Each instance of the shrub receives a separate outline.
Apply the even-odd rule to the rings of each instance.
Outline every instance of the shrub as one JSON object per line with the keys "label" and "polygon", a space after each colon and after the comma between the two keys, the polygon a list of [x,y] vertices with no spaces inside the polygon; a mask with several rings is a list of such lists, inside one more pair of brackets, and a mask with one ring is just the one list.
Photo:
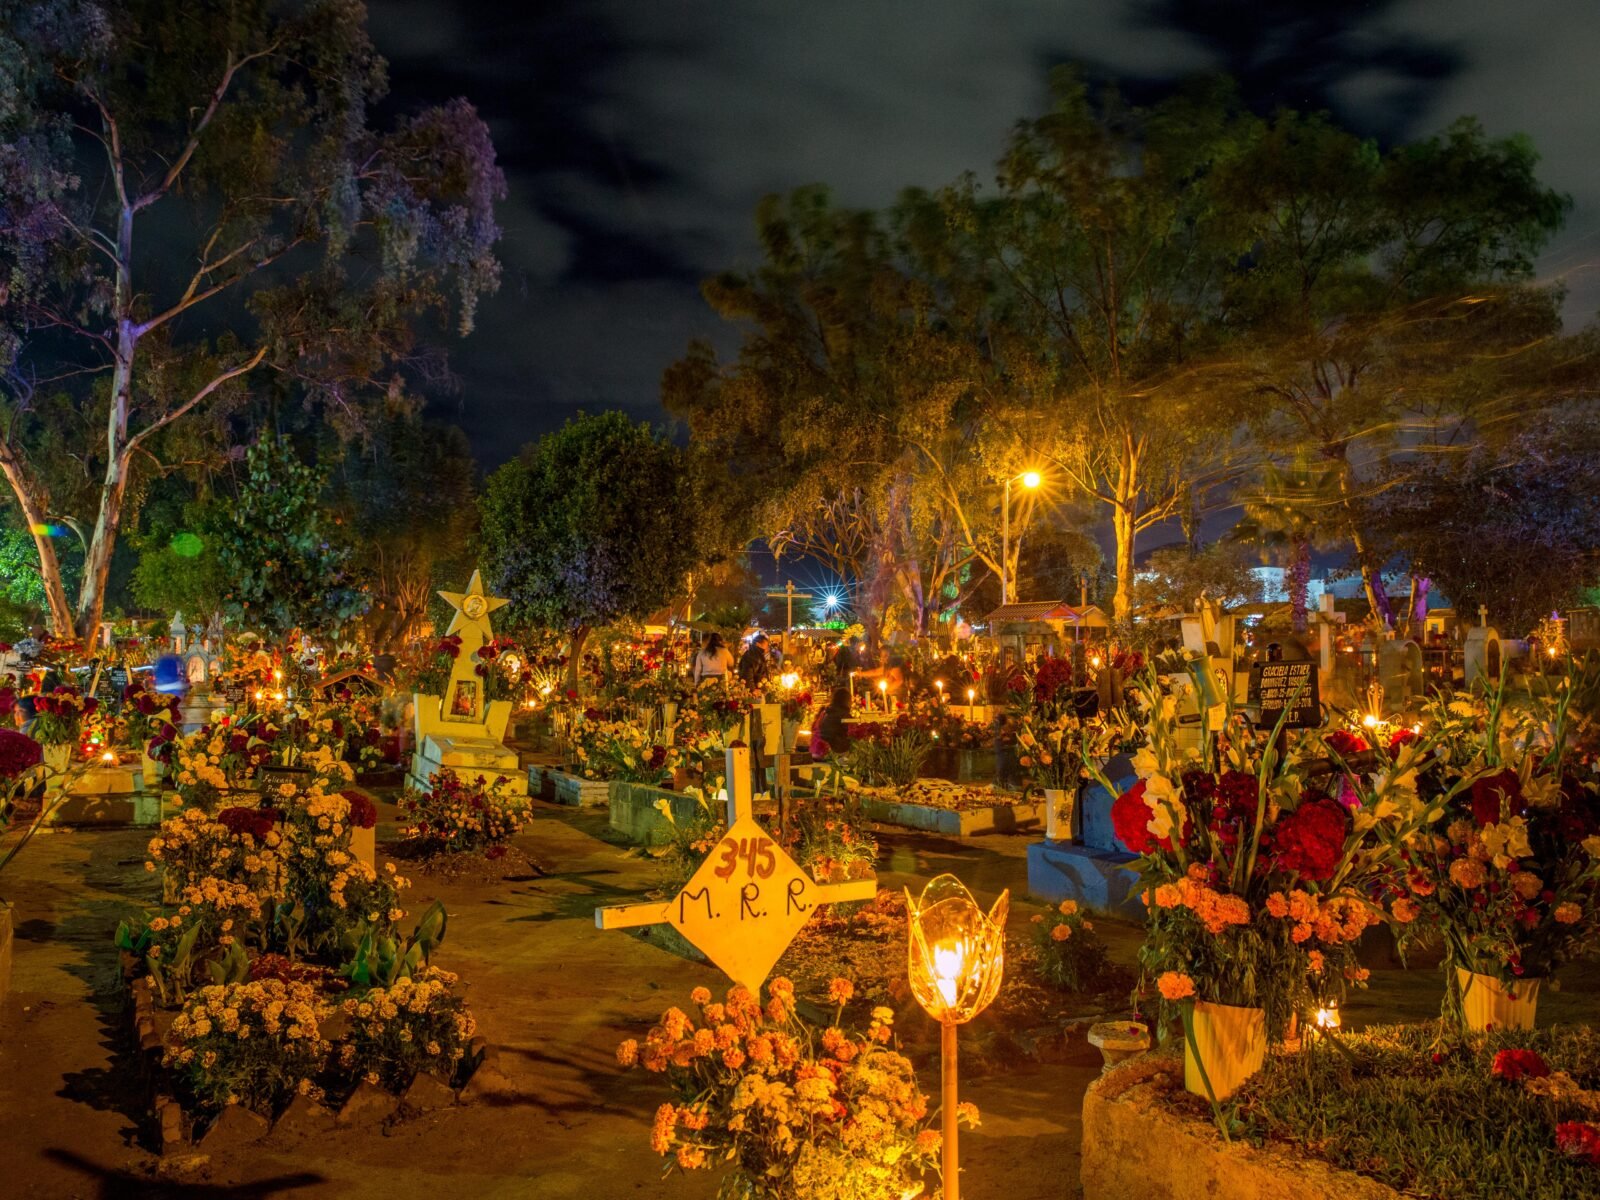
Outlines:
{"label": "shrub", "polygon": [[482,775],[468,783],[450,772],[431,775],[428,792],[407,791],[401,809],[412,820],[405,833],[427,853],[486,853],[504,845],[520,829],[528,813],[528,801],[504,794],[501,779],[489,783]]}
{"label": "shrub", "polygon": [[1095,932],[1093,923],[1079,908],[1075,901],[1066,900],[1048,917],[1036,914],[1034,921],[1038,971],[1047,982],[1065,991],[1079,992],[1093,989],[1103,982],[1108,962],[1107,948]]}
{"label": "shrub", "polygon": [[312,984],[265,979],[257,981],[203,987],[190,998],[170,1029],[163,1062],[173,1067],[189,1095],[203,1109],[215,1111],[235,1102],[270,1118],[296,1093],[321,1095],[315,1081],[325,1063],[330,1048],[320,1029],[333,1007]]}
{"label": "shrub", "polygon": [[358,1076],[397,1092],[407,1087],[419,1072],[430,1071],[448,1082],[457,1073],[477,1026],[463,999],[450,991],[458,976],[429,966],[409,977],[400,978],[387,988],[377,988],[345,999],[340,1007],[348,1023],[348,1032],[338,1046],[335,1059],[342,1074],[353,1080]]}

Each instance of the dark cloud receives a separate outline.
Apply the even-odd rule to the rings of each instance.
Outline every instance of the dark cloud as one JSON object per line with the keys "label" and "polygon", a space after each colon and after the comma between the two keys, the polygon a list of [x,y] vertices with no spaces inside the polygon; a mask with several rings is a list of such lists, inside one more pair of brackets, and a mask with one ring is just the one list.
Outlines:
{"label": "dark cloud", "polygon": [[939,186],[967,169],[987,178],[1011,124],[1044,104],[1048,67],[1070,60],[1144,95],[1200,70],[1235,74],[1252,104],[1327,107],[1358,128],[1385,138],[1431,132],[1462,112],[1478,114],[1493,133],[1529,132],[1546,154],[1546,178],[1577,199],[1571,225],[1542,266],[1571,285],[1575,315],[1600,306],[1600,281],[1592,270],[1600,179],[1591,151],[1600,133],[1600,93],[1591,67],[1600,43],[1595,0],[1547,0],[1538,10],[1487,0],[929,0],[917,5],[870,0],[806,5],[760,0],[716,4],[629,0],[546,0],[525,6],[434,0],[371,0],[373,37],[390,60],[394,107],[467,95],[489,122],[511,186],[503,214],[505,286],[484,308],[478,332],[452,349],[463,392],[451,403],[488,464],[582,408],[620,407],[656,418],[659,374],[693,336],[729,337],[699,301],[698,280],[719,269],[752,265],[757,254],[751,212],[760,195],[823,180],[848,204],[882,205],[907,185]]}

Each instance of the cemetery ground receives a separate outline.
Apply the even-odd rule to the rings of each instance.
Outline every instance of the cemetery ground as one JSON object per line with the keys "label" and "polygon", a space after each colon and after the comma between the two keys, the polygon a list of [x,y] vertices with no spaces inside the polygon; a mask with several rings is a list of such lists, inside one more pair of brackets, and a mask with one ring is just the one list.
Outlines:
{"label": "cemetery ground", "polygon": [[[660,1079],[618,1069],[613,1052],[622,1037],[640,1036],[666,1006],[684,1003],[693,986],[726,987],[716,969],[669,952],[648,937],[594,929],[595,905],[641,900],[657,881],[656,869],[611,834],[602,811],[536,803],[534,817],[515,842],[534,864],[533,873],[496,880],[442,880],[414,871],[413,910],[441,898],[451,918],[437,961],[470,981],[469,998],[497,1059],[480,1100],[388,1127],[373,1125],[170,1161],[160,1159],[146,1092],[131,1066],[133,1042],[110,931],[131,906],[150,901],[157,885],[142,867],[149,830],[67,831],[39,837],[7,883],[20,920],[13,991],[0,1015],[0,1118],[8,1132],[3,1194],[20,1198],[396,1197],[711,1197],[717,1184],[710,1173],[664,1177],[645,1140],[652,1112],[664,1097]],[[1078,1196],[1081,1097],[1101,1066],[1080,1025],[1053,1054],[1001,1062],[972,1054],[961,1094],[980,1105],[984,1124],[963,1139],[964,1192],[975,1199],[1050,1200]],[[997,835],[965,840],[881,830],[880,884],[890,890],[954,869],[986,900],[1008,886],[1017,900],[1012,926],[1023,927],[1037,907],[1024,901],[1028,836]],[[1410,971],[1379,961],[1370,991],[1351,995],[1346,1025],[1436,1016],[1440,984],[1433,962],[1413,962]],[[1541,1009],[1541,1023],[1600,1019],[1600,970],[1579,963]],[[901,1030],[931,1089],[938,1065],[914,1005],[903,1011]],[[1098,920],[1115,961],[1131,967],[1143,931],[1132,922]],[[1062,997],[1063,1015],[1090,1017],[1107,1003]],[[385,803],[379,835],[393,828],[394,809]]]}

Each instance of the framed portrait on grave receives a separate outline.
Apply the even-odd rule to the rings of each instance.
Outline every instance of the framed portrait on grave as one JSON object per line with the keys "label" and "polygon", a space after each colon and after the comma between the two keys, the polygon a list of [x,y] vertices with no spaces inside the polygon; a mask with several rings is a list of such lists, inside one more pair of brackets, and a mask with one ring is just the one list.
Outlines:
{"label": "framed portrait on grave", "polygon": [[471,679],[460,679],[453,682],[450,698],[443,716],[447,720],[477,723],[481,716],[481,705],[479,681]]}

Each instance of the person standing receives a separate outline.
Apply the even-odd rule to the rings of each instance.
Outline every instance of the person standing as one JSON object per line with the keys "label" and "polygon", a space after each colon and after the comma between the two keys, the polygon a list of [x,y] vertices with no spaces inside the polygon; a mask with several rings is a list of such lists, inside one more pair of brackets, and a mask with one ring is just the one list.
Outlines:
{"label": "person standing", "polygon": [[751,641],[738,663],[738,674],[742,683],[749,687],[760,687],[767,679],[771,671],[771,664],[768,655],[768,636],[760,632]]}
{"label": "person standing", "polygon": [[692,678],[696,687],[703,686],[707,680],[723,680],[735,666],[732,653],[728,650],[720,633],[712,632],[695,657],[692,668]]}

